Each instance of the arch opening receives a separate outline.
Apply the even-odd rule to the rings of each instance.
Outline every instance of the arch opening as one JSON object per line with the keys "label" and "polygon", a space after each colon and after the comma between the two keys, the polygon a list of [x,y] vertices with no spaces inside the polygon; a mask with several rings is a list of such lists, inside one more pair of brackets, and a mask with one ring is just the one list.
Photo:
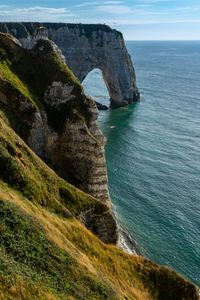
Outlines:
{"label": "arch opening", "polygon": [[[101,109],[105,108],[110,106],[110,98],[108,90],[105,82],[103,76],[102,71],[98,68],[94,68],[94,69],[90,71],[82,82],[85,92],[85,94],[89,96],[93,99],[94,99],[97,104],[98,108]],[[99,106],[98,104],[99,102]]]}

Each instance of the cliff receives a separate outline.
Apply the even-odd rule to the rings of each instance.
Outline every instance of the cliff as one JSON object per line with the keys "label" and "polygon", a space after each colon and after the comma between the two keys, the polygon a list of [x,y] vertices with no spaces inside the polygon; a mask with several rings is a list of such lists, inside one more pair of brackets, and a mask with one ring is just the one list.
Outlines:
{"label": "cliff", "polygon": [[11,33],[20,41],[25,48],[31,48],[36,44],[39,39],[51,39],[61,50],[66,59],[68,65],[80,82],[82,82],[89,72],[95,68],[99,68],[102,72],[103,78],[107,87],[110,97],[112,106],[115,107],[126,105],[139,99],[139,94],[136,83],[136,77],[132,62],[125,45],[123,37],[121,33],[105,25],[68,24],[56,23],[0,23],[0,30],[4,32]]}
{"label": "cliff", "polygon": [[[1,70],[2,76],[0,77],[2,106],[9,111],[10,120],[16,120],[13,127],[35,152],[58,171],[60,175],[83,190],[103,201],[108,203],[109,199],[107,187],[107,178],[104,154],[104,138],[100,130],[97,125],[97,108],[93,101],[89,99],[85,96],[81,86],[73,74],[64,63],[58,52],[55,49],[55,45],[48,40],[40,41],[33,49],[29,50],[23,49],[6,36],[1,34],[0,46],[2,46],[1,57]],[[46,63],[42,63],[45,59]]]}
{"label": "cliff", "polygon": [[48,40],[41,40],[31,49],[24,49],[8,35],[0,33],[0,235],[1,239],[0,250],[0,299],[81,299],[109,299],[136,299],[141,300],[154,299],[167,300],[172,299],[199,300],[198,291],[193,284],[167,268],[159,266],[144,258],[126,254],[115,246],[117,239],[117,226],[109,207],[109,202],[104,154],[104,139],[97,125],[97,110],[94,102],[86,97],[80,84],[65,63],[57,46]]}
{"label": "cliff", "polygon": [[[64,63],[53,43],[47,40],[40,40],[32,50],[24,49],[17,44],[8,35],[2,34],[0,36],[0,108],[6,115],[12,127],[31,148],[39,156],[60,175],[74,185],[84,191],[94,196],[109,207],[110,203],[107,185],[107,176],[104,152],[104,138],[100,130],[97,125],[97,109],[94,102],[86,97],[81,86],[73,74]],[[105,242],[112,243],[116,243],[117,239],[117,230],[116,223],[110,212],[105,218],[107,223],[110,223],[110,227],[105,227],[102,217],[101,223],[103,227],[99,226],[93,227],[96,234]],[[99,223],[98,215],[91,211],[90,216],[94,224]],[[105,231],[109,228],[108,232]]]}

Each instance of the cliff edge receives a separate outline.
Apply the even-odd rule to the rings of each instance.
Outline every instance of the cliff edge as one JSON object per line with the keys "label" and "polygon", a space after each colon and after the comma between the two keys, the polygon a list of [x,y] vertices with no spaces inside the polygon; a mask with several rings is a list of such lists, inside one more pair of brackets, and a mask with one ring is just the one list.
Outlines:
{"label": "cliff edge", "polygon": [[200,300],[197,287],[170,269],[159,266],[142,257],[126,254],[115,246],[117,239],[117,226],[109,207],[106,172],[104,153],[104,139],[97,125],[97,109],[95,103],[86,97],[80,84],[74,75],[64,62],[62,55],[54,43],[47,40],[39,40],[32,49],[24,49],[8,34],[0,34],[0,242],[0,300],[15,299],[37,299],[118,300],[134,299],[139,300]]}
{"label": "cliff edge", "polygon": [[0,31],[13,34],[20,41],[23,47],[31,49],[36,44],[39,39],[51,39],[60,48],[65,58],[68,65],[80,82],[82,82],[89,72],[95,68],[99,68],[102,72],[103,77],[109,93],[112,107],[117,107],[126,105],[139,99],[139,92],[136,83],[136,77],[131,58],[126,48],[122,34],[106,25],[78,24],[50,23],[0,23]]}
{"label": "cliff edge", "polygon": [[[105,216],[105,220],[99,218],[95,212],[90,211],[90,216],[94,224],[98,223],[99,226],[93,226],[95,233],[105,242],[112,243],[116,243],[117,239],[117,229],[115,220],[109,209],[110,202],[107,185],[107,174],[104,153],[104,146],[105,140],[97,124],[97,118],[98,112],[95,103],[90,99],[86,97],[80,84],[73,74],[64,62],[54,43],[47,40],[41,40],[30,50],[22,48],[9,36],[5,34],[0,34],[0,109],[7,117],[12,127],[31,148],[39,156],[62,177],[75,186],[95,197],[107,206],[109,213]],[[104,220],[111,225],[106,228]],[[90,226],[85,217],[84,220]],[[84,216],[89,216],[88,213]]]}

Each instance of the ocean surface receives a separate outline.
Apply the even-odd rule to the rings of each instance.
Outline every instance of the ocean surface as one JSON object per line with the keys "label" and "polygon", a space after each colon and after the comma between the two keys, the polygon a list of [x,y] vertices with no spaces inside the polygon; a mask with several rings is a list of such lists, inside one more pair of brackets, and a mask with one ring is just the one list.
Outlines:
{"label": "ocean surface", "polygon": [[[120,223],[133,237],[141,254],[160,264],[166,265],[171,267],[200,286],[200,42],[143,42],[136,41],[127,43],[127,48],[132,57],[137,76],[137,83],[141,93],[141,101],[128,107],[100,112],[99,123],[107,139],[106,154],[109,182],[109,187],[113,208]],[[98,101],[104,104],[109,104],[109,97],[100,70],[93,70],[87,77],[84,82],[86,93],[94,97]]]}

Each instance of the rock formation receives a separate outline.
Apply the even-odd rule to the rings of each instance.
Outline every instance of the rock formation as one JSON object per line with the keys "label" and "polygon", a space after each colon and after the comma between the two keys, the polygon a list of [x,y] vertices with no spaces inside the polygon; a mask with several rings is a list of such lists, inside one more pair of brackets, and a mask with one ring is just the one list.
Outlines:
{"label": "rock formation", "polygon": [[[90,98],[86,97],[80,84],[64,63],[63,58],[53,42],[46,40],[41,40],[30,50],[24,49],[17,44],[5,35],[1,35],[1,42],[2,46],[7,48],[7,55],[10,55],[10,64],[11,68],[18,77],[24,81],[29,90],[22,94],[21,88],[21,84],[18,79],[9,83],[0,79],[1,86],[0,89],[1,95],[0,103],[6,105],[14,119],[18,120],[13,127],[35,152],[52,167],[57,171],[57,173],[80,189],[90,194],[110,206],[109,194],[107,184],[107,173],[104,152],[105,139],[97,124],[98,111],[95,103]],[[34,97],[29,93],[34,91]],[[10,87],[19,83],[19,86]],[[46,64],[42,63],[46,59]]]}
{"label": "rock formation", "polygon": [[102,72],[103,78],[107,87],[113,107],[123,106],[139,99],[139,93],[136,84],[136,78],[130,55],[129,55],[125,45],[123,37],[121,33],[105,25],[64,24],[42,23],[0,23],[0,31],[11,33],[20,41],[25,48],[32,48],[39,39],[51,39],[61,50],[66,59],[68,65],[78,79],[82,82],[90,71],[98,67]]}

